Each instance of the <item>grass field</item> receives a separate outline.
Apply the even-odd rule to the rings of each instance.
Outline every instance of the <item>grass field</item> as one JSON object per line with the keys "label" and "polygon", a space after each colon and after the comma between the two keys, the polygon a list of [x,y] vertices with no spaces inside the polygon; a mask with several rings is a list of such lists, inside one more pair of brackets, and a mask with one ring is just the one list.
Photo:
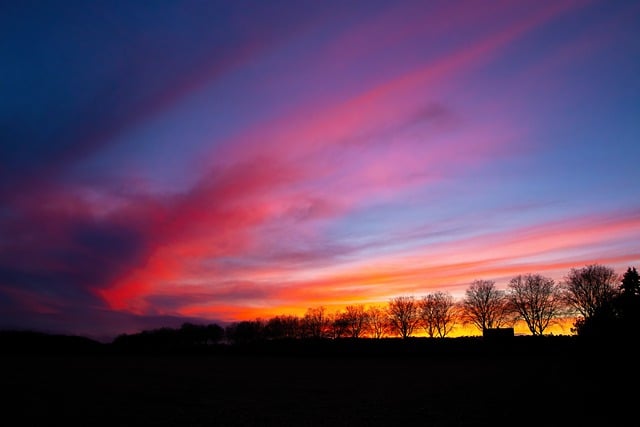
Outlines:
{"label": "grass field", "polygon": [[413,355],[305,355],[301,356],[236,354],[216,355],[143,355],[121,354],[67,355],[5,355],[0,359],[3,391],[3,414],[6,426],[76,425],[81,426],[432,426],[596,426],[636,425],[628,417],[637,418],[636,406],[628,404],[638,396],[624,389],[637,386],[637,376],[620,374],[620,358],[632,356],[621,350],[611,353],[605,348],[590,347],[589,353],[556,349],[505,351],[460,357]]}

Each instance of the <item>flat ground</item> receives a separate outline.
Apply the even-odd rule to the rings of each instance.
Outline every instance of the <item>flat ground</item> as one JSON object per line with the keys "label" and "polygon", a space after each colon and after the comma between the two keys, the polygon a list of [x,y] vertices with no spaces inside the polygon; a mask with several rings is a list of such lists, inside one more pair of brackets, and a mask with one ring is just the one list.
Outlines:
{"label": "flat ground", "polygon": [[637,376],[621,374],[620,358],[628,356],[622,350],[610,355],[602,348],[603,354],[549,351],[472,357],[376,356],[352,355],[347,356],[225,355],[156,356],[152,355],[27,355],[6,355],[0,358],[0,371],[4,395],[2,409],[6,426],[99,426],[446,426],[538,426],[631,425],[627,418],[636,416],[636,407],[625,406],[637,395],[625,388],[637,386]]}

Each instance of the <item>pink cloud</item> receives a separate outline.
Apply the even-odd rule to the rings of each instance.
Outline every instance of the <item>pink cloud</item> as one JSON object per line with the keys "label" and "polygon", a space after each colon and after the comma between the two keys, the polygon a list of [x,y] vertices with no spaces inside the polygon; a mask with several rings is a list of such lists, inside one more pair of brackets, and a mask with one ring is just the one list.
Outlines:
{"label": "pink cloud", "polygon": [[[204,315],[217,312],[224,306],[224,312],[236,320],[240,314],[253,318],[280,310],[297,313],[310,306],[323,305],[337,308],[354,303],[372,304],[385,303],[395,295],[421,295],[436,290],[448,291],[459,297],[473,280],[480,278],[496,280],[502,288],[512,276],[532,272],[548,275],[560,281],[571,268],[596,263],[613,266],[619,270],[638,262],[640,255],[639,251],[607,252],[607,242],[623,240],[637,241],[640,219],[636,212],[608,217],[573,218],[529,227],[524,227],[472,238],[465,238],[434,245],[405,254],[394,254],[321,269],[314,274],[308,270],[298,275],[288,271],[288,282],[261,281],[253,303],[248,305],[240,303],[229,305],[209,301],[186,305],[183,313]],[[597,254],[567,253],[563,258],[556,255],[558,251],[584,246],[603,249]],[[277,271],[271,271],[272,277],[277,277]]]}
{"label": "pink cloud", "polygon": [[[485,129],[471,128],[455,136],[456,144],[445,144],[439,132],[414,135],[401,130],[405,122],[412,126],[416,113],[425,108],[424,93],[443,85],[455,85],[455,77],[487,61],[502,48],[526,32],[569,10],[574,3],[556,3],[539,9],[498,31],[486,34],[471,45],[445,54],[415,69],[368,88],[335,107],[328,108],[312,102],[293,115],[249,131],[244,135],[226,143],[222,153],[216,151],[215,158],[225,158],[224,163],[216,161],[210,172],[187,194],[143,201],[135,208],[151,213],[149,221],[141,227],[151,247],[145,261],[96,291],[113,308],[141,312],[152,309],[144,298],[197,271],[197,264],[249,253],[257,248],[264,249],[267,237],[277,238],[277,232],[270,234],[268,229],[284,219],[290,227],[293,223],[290,218],[339,218],[360,205],[441,179],[442,167],[458,160],[459,167],[486,161],[490,154],[499,150],[507,136],[510,132],[506,124],[487,125]],[[313,242],[320,238],[321,229],[304,222],[292,229],[307,236]],[[321,282],[314,285],[318,294],[342,296],[340,290]],[[390,142],[377,145],[370,142],[391,129],[399,129]],[[351,39],[356,46],[371,29],[366,27]],[[421,273],[402,270],[397,276],[415,277]],[[369,140],[365,145],[348,143],[362,138]],[[327,50],[326,55],[340,55],[334,47]],[[291,288],[291,294],[304,293],[304,285],[297,291]],[[418,31],[418,21],[408,32]],[[515,241],[510,246],[522,250]],[[428,137],[433,143],[421,142]],[[464,13],[459,19],[470,19]],[[396,37],[407,36],[399,32]]]}

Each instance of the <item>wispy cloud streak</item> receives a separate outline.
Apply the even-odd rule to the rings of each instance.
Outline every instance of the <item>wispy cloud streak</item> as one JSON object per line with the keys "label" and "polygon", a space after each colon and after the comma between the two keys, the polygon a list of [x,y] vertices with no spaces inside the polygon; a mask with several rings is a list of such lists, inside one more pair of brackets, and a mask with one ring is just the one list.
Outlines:
{"label": "wispy cloud streak", "polygon": [[[56,321],[59,326],[95,312],[103,329],[112,313],[115,325],[148,325],[144,319],[237,319],[283,312],[299,313],[315,303],[338,307],[349,302],[380,303],[399,293],[419,294],[442,288],[459,295],[474,278],[491,278],[503,283],[512,275],[535,270],[559,278],[569,267],[599,261],[619,268],[638,262],[639,204],[621,188],[638,177],[628,163],[639,151],[632,143],[640,130],[627,118],[632,110],[621,89],[599,89],[603,77],[625,81],[638,49],[628,42],[630,18],[639,14],[637,7],[608,6],[595,2],[488,2],[482,7],[464,2],[387,2],[265,5],[258,1],[249,11],[232,6],[193,5],[184,10],[166,4],[139,20],[131,18],[148,11],[141,5],[52,10],[38,28],[4,25],[11,41],[6,69],[12,84],[0,106],[0,293],[6,324]],[[558,172],[558,166],[577,164],[573,152],[602,154],[606,132],[614,136],[614,151],[626,153],[620,169],[607,174],[591,193],[586,183],[598,183],[586,167]],[[550,89],[612,109],[605,118],[620,118],[615,125],[601,125],[587,105],[574,106],[562,99],[547,108]],[[26,6],[6,11],[16,20],[35,12]],[[52,87],[31,88],[46,72]],[[121,52],[108,65],[97,52]],[[618,67],[597,68],[604,54]],[[629,56],[606,52],[612,46],[624,46]],[[570,136],[575,122],[585,124],[574,139]],[[53,24],[54,17],[67,21],[68,31]],[[562,120],[550,114],[568,109]],[[567,51],[581,66],[565,59]]]}

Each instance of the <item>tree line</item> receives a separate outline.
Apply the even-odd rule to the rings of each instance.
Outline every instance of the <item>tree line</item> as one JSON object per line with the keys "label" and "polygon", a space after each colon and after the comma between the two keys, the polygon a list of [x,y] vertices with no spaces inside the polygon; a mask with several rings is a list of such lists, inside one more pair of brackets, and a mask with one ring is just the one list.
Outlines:
{"label": "tree line", "polygon": [[431,338],[446,338],[458,325],[471,325],[484,334],[486,330],[514,326],[516,322],[523,321],[532,336],[542,336],[551,324],[561,318],[575,318],[571,331],[575,335],[591,337],[637,335],[640,327],[640,278],[635,267],[629,267],[621,277],[609,266],[592,264],[581,268],[572,268],[564,279],[559,282],[539,274],[530,273],[514,276],[504,290],[496,288],[496,282],[489,280],[476,280],[471,283],[461,300],[457,301],[447,292],[437,291],[418,298],[404,295],[391,298],[385,306],[374,305],[367,307],[362,304],[347,305],[344,310],[330,312],[323,306],[308,308],[304,316],[278,315],[268,319],[257,319],[234,322],[223,327],[217,324],[201,325],[186,322],[178,329],[162,328],[131,335],[123,334],[114,339],[115,344],[162,342],[174,346],[204,346],[221,343],[242,344],[265,340],[302,339],[380,338],[391,337],[409,338],[420,332]]}

